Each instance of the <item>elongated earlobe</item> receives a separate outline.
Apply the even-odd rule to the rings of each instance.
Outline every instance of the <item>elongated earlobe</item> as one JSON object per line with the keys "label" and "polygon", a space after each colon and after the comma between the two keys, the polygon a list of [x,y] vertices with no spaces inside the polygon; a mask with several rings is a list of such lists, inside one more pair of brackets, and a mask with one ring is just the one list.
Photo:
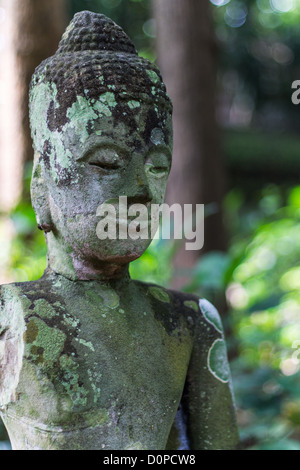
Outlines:
{"label": "elongated earlobe", "polygon": [[38,228],[46,233],[48,233],[52,231],[54,227],[51,216],[49,204],[48,190],[43,175],[43,169],[40,160],[36,158],[33,170],[33,175],[31,185],[31,193],[32,203],[36,216]]}
{"label": "elongated earlobe", "polygon": [[53,230],[53,226],[50,224],[45,223],[41,224],[38,224],[38,229],[45,232],[45,233],[49,233],[50,232]]}

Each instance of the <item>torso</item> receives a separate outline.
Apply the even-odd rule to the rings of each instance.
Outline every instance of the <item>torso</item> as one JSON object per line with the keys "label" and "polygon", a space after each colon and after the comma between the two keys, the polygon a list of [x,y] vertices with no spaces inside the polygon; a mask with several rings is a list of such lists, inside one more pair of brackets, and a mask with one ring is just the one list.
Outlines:
{"label": "torso", "polygon": [[13,338],[7,342],[11,353],[19,356],[12,366],[7,368],[7,374],[20,373],[18,383],[11,402],[4,408],[3,415],[14,449],[62,449],[67,450],[86,449],[90,450],[109,449],[164,449],[182,396],[193,343],[193,329],[196,319],[196,302],[156,286],[150,286],[130,280],[114,288],[93,282],[72,282],[60,276],[47,274],[40,281],[1,287],[2,309],[0,319],[5,316],[12,298],[18,297],[18,302],[13,307],[16,318],[10,328]]}

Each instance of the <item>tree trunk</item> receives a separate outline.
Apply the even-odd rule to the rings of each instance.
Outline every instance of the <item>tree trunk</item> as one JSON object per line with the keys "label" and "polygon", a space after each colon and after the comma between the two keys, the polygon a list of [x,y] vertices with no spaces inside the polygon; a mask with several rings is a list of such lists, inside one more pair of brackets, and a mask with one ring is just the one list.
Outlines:
{"label": "tree trunk", "polygon": [[[222,215],[222,202],[225,190],[225,172],[220,150],[219,135],[215,115],[216,71],[215,62],[217,50],[213,34],[209,0],[154,0],[154,10],[157,23],[157,46],[159,66],[174,106],[174,144],[173,165],[168,186],[167,203],[194,204],[205,204],[209,214],[205,220],[205,244],[202,252],[226,249],[226,238]],[[192,267],[200,252],[181,251],[176,260],[176,265],[186,268]]]}
{"label": "tree trunk", "polygon": [[0,25],[2,36],[4,40],[0,54],[1,58],[0,67],[1,92],[0,109],[0,210],[9,211],[16,203],[22,191],[22,185],[23,167],[25,163],[32,160],[33,156],[32,143],[29,125],[28,100],[29,86],[32,74],[40,62],[54,53],[67,22],[66,0],[0,0]]}
{"label": "tree trunk", "polygon": [[32,75],[36,67],[45,59],[54,54],[66,26],[67,19],[66,0],[10,0],[13,4],[14,26],[13,33],[20,93],[21,121],[21,133],[23,141],[22,150],[24,162],[33,160],[32,144],[29,127],[28,100],[29,87]]}

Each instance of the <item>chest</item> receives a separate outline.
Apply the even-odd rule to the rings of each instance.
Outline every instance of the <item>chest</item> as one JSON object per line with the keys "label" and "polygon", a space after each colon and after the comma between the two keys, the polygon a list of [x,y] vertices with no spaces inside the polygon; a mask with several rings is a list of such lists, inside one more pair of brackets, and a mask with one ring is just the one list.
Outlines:
{"label": "chest", "polygon": [[[96,309],[77,304],[76,313],[73,308],[62,310],[58,309],[45,315],[27,311],[23,365],[17,391],[18,401],[9,409],[15,416],[19,416],[31,423],[54,433],[59,429],[69,432],[96,428],[103,433],[104,445],[116,448],[124,439],[123,447],[142,438],[148,443],[144,447],[153,447],[151,439],[166,440],[180,401],[185,381],[191,348],[190,338],[180,327],[170,335],[162,324],[155,319],[155,312],[148,310],[143,311],[127,312],[121,308],[115,309]],[[116,444],[110,442],[117,438]]]}

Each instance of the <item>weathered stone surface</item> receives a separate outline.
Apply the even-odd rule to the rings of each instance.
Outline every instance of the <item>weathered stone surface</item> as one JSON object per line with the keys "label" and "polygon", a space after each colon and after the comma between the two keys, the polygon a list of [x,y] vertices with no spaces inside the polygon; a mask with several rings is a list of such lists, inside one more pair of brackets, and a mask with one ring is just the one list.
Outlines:
{"label": "weathered stone surface", "polygon": [[120,196],[128,196],[128,203],[159,204],[163,202],[172,157],[172,108],[158,69],[147,61],[138,57],[131,41],[121,29],[102,15],[83,12],[77,14],[63,37],[55,56],[41,64],[33,78],[30,96],[31,123],[35,149],[35,158],[32,183],[32,199],[39,227],[45,232],[48,248],[48,269],[39,281],[2,286],[0,292],[0,408],[14,448],[34,450],[175,449],[188,440],[192,449],[234,449],[238,442],[234,405],[222,326],[218,313],[209,303],[196,297],[130,280],[127,266],[145,251],[151,240],[99,240],[96,229],[98,224],[97,209],[104,202],[115,204]]}

